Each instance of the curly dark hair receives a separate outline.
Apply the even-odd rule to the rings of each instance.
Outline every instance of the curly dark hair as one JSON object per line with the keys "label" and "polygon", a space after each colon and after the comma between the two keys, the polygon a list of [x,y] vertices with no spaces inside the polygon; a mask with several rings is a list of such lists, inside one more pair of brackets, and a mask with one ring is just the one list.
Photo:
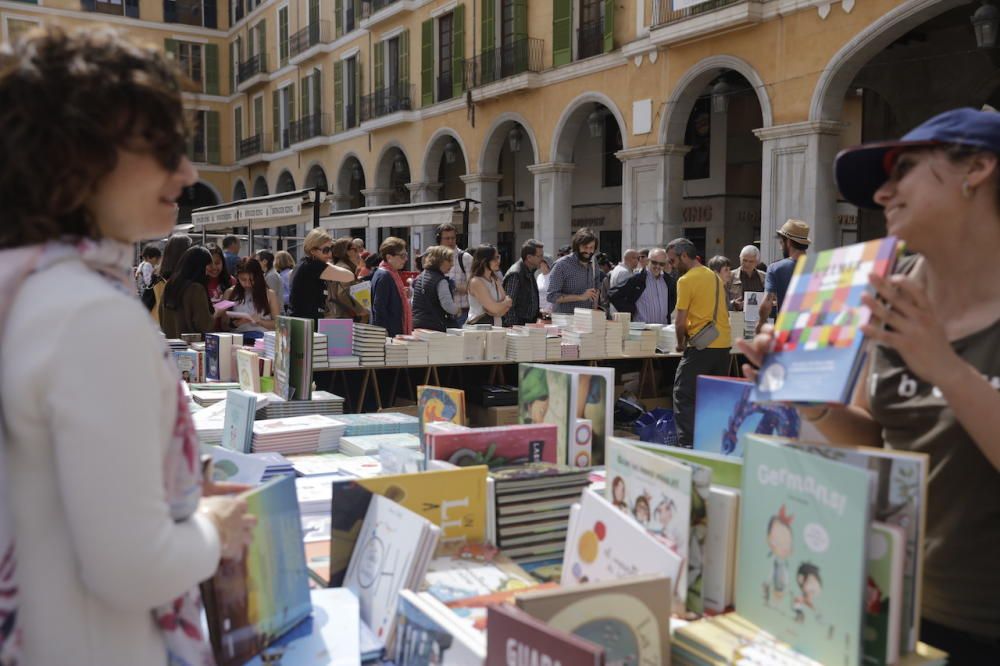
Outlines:
{"label": "curly dark hair", "polygon": [[0,201],[4,202],[4,223],[0,229],[0,247],[13,247],[55,239],[68,235],[96,237],[99,232],[84,205],[104,177],[114,170],[120,149],[150,153],[166,170],[176,171],[186,151],[186,127],[178,75],[175,67],[157,47],[136,45],[112,29],[90,27],[71,31],[53,27],[35,29],[14,44],[0,48],[0,156]]}

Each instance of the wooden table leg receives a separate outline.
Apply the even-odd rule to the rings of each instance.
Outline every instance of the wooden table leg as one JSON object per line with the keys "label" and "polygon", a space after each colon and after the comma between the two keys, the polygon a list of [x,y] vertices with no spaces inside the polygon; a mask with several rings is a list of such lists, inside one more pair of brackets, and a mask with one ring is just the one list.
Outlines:
{"label": "wooden table leg", "polygon": [[371,370],[372,376],[372,386],[376,401],[376,405],[378,410],[382,410],[384,407],[379,386],[376,370],[374,369]]}
{"label": "wooden table leg", "polygon": [[430,366],[431,373],[435,382],[435,386],[442,386],[437,366]]}
{"label": "wooden table leg", "polygon": [[370,368],[362,370],[362,378],[357,407],[357,411],[354,413],[363,413],[368,384],[372,372],[374,371]]}

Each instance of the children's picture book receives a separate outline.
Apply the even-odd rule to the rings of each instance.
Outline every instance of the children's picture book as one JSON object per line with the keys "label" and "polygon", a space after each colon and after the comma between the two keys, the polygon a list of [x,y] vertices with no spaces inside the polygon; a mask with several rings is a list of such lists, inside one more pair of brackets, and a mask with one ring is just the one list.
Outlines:
{"label": "children's picture book", "polygon": [[313,345],[314,321],[310,319],[289,317],[289,329],[290,333],[289,346],[290,363],[289,368],[289,384],[292,394],[286,399],[297,400],[310,400],[312,393],[312,363]]}
{"label": "children's picture book", "polygon": [[291,317],[279,316],[276,321],[275,330],[275,355],[273,368],[274,376],[274,392],[284,400],[289,400],[291,396],[291,378],[290,380],[292,358],[291,353]]}
{"label": "children's picture book", "polygon": [[868,277],[872,274],[884,277],[892,272],[901,245],[895,237],[889,237],[803,255],[798,261],[775,325],[772,349],[763,360],[752,398],[756,402],[834,403],[843,405],[850,401],[858,375],[864,363],[864,337],[860,328],[870,320],[870,310],[860,302],[862,295],[871,291]]}
{"label": "children's picture book", "polygon": [[328,357],[349,356],[353,354],[353,338],[354,322],[350,319],[320,319],[317,323],[318,332],[326,337]]}
{"label": "children's picture book", "polygon": [[593,491],[585,489],[578,505],[573,505],[565,545],[561,583],[565,585],[611,580],[639,574],[654,574],[667,577],[675,587],[684,572],[684,559],[661,539],[648,533],[645,527],[629,515],[616,508],[608,501]]}
{"label": "children's picture book", "polygon": [[357,284],[353,285],[349,288],[349,292],[352,298],[366,309],[370,311],[372,306],[371,287],[370,281],[363,280]]}
{"label": "children's picture book", "polygon": [[864,605],[864,663],[879,666],[895,664],[899,657],[902,611],[902,601],[905,543],[905,533],[901,527],[872,521],[868,555],[868,577]]}
{"label": "children's picture book", "polygon": [[232,361],[233,355],[233,345],[240,342],[234,342],[234,336],[227,333],[207,333],[205,339],[206,379],[231,383],[235,378]]}
{"label": "children's picture book", "polygon": [[647,451],[663,456],[667,456],[676,460],[696,463],[712,470],[712,483],[736,489],[742,488],[743,462],[741,458],[680,447],[643,442],[634,442],[635,445]]}
{"label": "children's picture book", "polygon": [[590,582],[561,588],[528,592],[515,598],[517,607],[556,630],[570,633],[604,648],[606,664],[670,664],[670,624],[672,580],[661,576],[640,575],[634,574],[603,582]]}
{"label": "children's picture book", "polygon": [[331,586],[340,586],[357,540],[357,535],[373,495],[384,495],[441,527],[441,542],[481,542],[485,540],[487,529],[487,467],[481,466],[457,469],[435,470],[418,473],[336,481],[332,485],[331,516]]}
{"label": "children's picture book", "polygon": [[551,424],[525,424],[499,427],[479,428],[435,434],[427,434],[427,458],[434,460],[443,460],[460,467],[476,465],[486,465],[492,469],[538,462],[557,463],[557,427]]}
{"label": "children's picture book", "polygon": [[343,585],[357,595],[360,603],[360,618],[372,628],[377,637],[391,644],[398,596],[401,590],[415,588],[421,581],[441,530],[421,516],[384,496],[374,496],[369,504],[362,527],[358,535],[357,545],[346,572]]}
{"label": "children's picture book", "polygon": [[683,463],[664,456],[659,456],[641,449],[622,439],[612,437],[608,444],[606,460],[607,479],[606,496],[613,506],[632,517],[652,534],[663,540],[686,564],[675,582],[677,606],[687,605],[689,551],[691,539],[692,487],[692,469]]}
{"label": "children's picture book", "polygon": [[260,362],[260,355],[248,349],[238,349],[236,353],[238,379],[241,390],[256,393],[261,393],[260,386],[261,373]]}
{"label": "children's picture book", "polygon": [[429,594],[403,590],[400,595],[398,604],[396,636],[394,647],[391,653],[395,666],[468,666],[474,664],[482,664],[486,656],[485,636],[464,626],[450,610]]}
{"label": "children's picture book", "polygon": [[459,389],[435,386],[419,385],[417,389],[417,411],[419,419],[419,427],[421,446],[425,444],[425,429],[427,424],[442,421],[464,426],[466,421],[465,392]]}
{"label": "children's picture book", "polygon": [[799,438],[801,429],[801,420],[796,409],[788,405],[754,402],[750,399],[754,384],[748,380],[737,378],[702,375],[697,377],[693,449],[727,455],[742,456],[740,437],[743,432]]}
{"label": "children's picture book", "polygon": [[507,666],[525,664],[538,664],[586,666],[605,666],[605,648],[568,632],[556,629],[516,607],[499,604],[488,608],[488,625],[486,666]]}
{"label": "children's picture book", "polygon": [[253,432],[256,410],[257,398],[255,394],[239,390],[231,390],[226,392],[226,402],[224,427],[222,437],[222,447],[242,453],[250,453],[252,448]]}
{"label": "children's picture book", "polygon": [[240,560],[222,559],[217,574],[201,585],[211,641],[217,665],[224,666],[243,664],[308,617],[312,610],[302,537],[301,523],[294,479],[288,476],[281,476],[244,494],[249,513],[257,517],[252,542]]}
{"label": "children's picture book", "polygon": [[189,383],[196,383],[205,381],[204,370],[204,354],[193,350],[179,350],[172,352],[174,360],[183,381]]}
{"label": "children's picture book", "polygon": [[870,516],[870,493],[875,481],[873,473],[788,447],[755,435],[745,435],[745,462],[735,606],[740,615],[809,657],[831,666],[857,666],[861,662],[863,599],[867,577],[867,546]]}
{"label": "children's picture book", "polygon": [[210,446],[208,452],[212,458],[212,480],[257,485],[263,480],[268,467],[268,462],[257,455],[244,453],[218,446]]}

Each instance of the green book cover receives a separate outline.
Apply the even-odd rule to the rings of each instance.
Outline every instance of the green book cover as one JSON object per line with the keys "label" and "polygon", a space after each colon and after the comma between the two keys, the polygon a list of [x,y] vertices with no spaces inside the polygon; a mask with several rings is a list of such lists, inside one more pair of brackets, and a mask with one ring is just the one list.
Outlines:
{"label": "green book cover", "polygon": [[813,455],[750,434],[745,436],[743,495],[735,604],[736,611],[743,617],[791,645],[794,649],[829,666],[858,666],[861,662],[861,636],[867,565],[867,541],[869,526],[869,499],[875,476],[871,472]]}
{"label": "green book cover", "polygon": [[291,317],[279,316],[276,321],[275,334],[275,357],[273,366],[274,380],[274,393],[284,400],[288,400],[290,396],[291,345]]}
{"label": "green book cover", "polygon": [[737,457],[690,449],[675,446],[663,445],[645,442],[635,442],[636,446],[659,455],[669,456],[675,459],[699,464],[710,469],[712,473],[712,483],[738,490],[742,487],[743,459]]}
{"label": "green book cover", "polygon": [[291,391],[290,400],[310,400],[312,393],[312,360],[314,321],[309,319],[289,317],[290,339],[289,353],[290,357],[289,376],[289,384]]}
{"label": "green book cover", "polygon": [[864,648],[864,663],[877,666],[897,663],[899,655],[900,624],[902,619],[901,595],[903,586],[903,569],[905,545],[905,535],[902,528],[884,523],[872,522],[868,555],[868,576],[866,588],[863,644]]}

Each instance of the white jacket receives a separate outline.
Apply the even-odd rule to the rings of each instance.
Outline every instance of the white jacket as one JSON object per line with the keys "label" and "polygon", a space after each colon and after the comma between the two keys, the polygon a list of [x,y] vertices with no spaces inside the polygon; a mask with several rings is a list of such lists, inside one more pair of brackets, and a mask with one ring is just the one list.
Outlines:
{"label": "white jacket", "polygon": [[25,666],[70,664],[85,666],[166,664],[166,651],[159,631],[152,621],[151,608],[169,601],[215,572],[220,556],[219,536],[210,521],[199,515],[177,524],[169,516],[162,475],[163,460],[176,417],[177,379],[163,359],[166,349],[139,301],[118,291],[74,258],[28,277],[14,302],[1,338],[0,379],[6,433],[9,493],[14,515]]}

